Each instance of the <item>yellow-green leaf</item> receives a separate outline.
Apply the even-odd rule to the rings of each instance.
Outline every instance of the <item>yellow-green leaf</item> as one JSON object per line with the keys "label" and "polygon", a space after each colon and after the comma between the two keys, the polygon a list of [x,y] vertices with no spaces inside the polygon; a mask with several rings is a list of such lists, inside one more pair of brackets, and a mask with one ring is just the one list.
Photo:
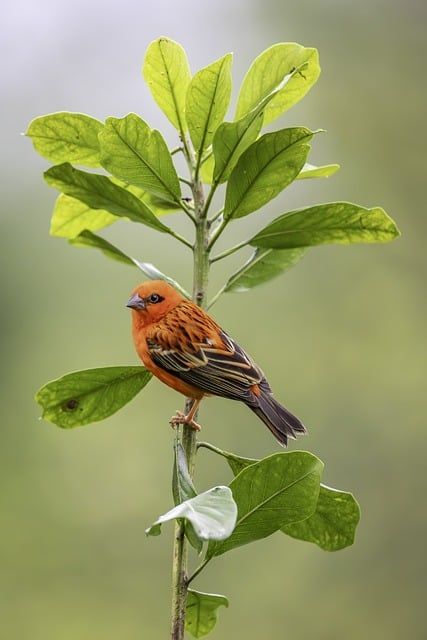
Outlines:
{"label": "yellow-green leaf", "polygon": [[187,56],[182,46],[171,39],[162,37],[155,40],[148,46],[143,63],[143,76],[156,102],[175,128],[184,133],[187,128],[185,117],[185,100],[191,77]]}
{"label": "yellow-green leaf", "polygon": [[67,238],[74,238],[80,234],[83,230],[97,231],[106,227],[117,221],[119,217],[112,214],[105,210],[99,209],[93,209],[83,202],[64,194],[60,194],[57,199],[55,204],[50,227],[50,234],[53,236]]}
{"label": "yellow-green leaf", "polygon": [[317,49],[307,48],[295,43],[279,43],[272,46],[263,52],[254,60],[243,81],[240,91],[237,106],[235,119],[238,120],[244,116],[273,91],[279,88],[278,93],[265,109],[264,116],[264,124],[268,124],[273,121],[304,97],[317,80],[320,74],[319,59]]}
{"label": "yellow-green leaf", "polygon": [[185,628],[194,638],[200,638],[210,633],[215,626],[217,621],[218,609],[221,606],[229,607],[229,602],[226,597],[218,594],[212,594],[200,592],[190,589],[188,591],[185,616]]}
{"label": "yellow-green leaf", "polygon": [[142,188],[152,194],[168,201],[180,203],[181,193],[178,176],[174,167],[167,145],[159,131],[151,129],[138,115],[132,113],[122,118],[108,118],[103,131],[99,137],[101,148],[101,165],[116,177],[131,184]]}
{"label": "yellow-green leaf", "polygon": [[101,122],[85,114],[66,112],[58,112],[36,118],[31,122],[26,133],[32,140],[34,147],[42,156],[55,163],[69,162],[91,167],[100,167],[100,152],[98,136],[104,126]]}

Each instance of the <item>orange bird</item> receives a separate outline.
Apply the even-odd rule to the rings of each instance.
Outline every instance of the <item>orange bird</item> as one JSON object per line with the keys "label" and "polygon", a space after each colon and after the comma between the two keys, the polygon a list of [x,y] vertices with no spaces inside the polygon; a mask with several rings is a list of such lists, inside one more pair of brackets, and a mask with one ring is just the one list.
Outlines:
{"label": "orange bird", "polygon": [[214,395],[243,402],[264,422],[281,445],[286,446],[289,439],[307,431],[299,419],[278,403],[273,396],[271,388],[262,371],[246,352],[202,309],[192,302],[186,299],[164,280],[145,282],[135,288],[127,304],[132,310],[132,330],[136,350],[146,368],[167,385],[194,400],[187,416],[180,412],[171,418],[171,425],[187,424],[199,431],[200,427],[194,419],[199,405],[204,396]]}

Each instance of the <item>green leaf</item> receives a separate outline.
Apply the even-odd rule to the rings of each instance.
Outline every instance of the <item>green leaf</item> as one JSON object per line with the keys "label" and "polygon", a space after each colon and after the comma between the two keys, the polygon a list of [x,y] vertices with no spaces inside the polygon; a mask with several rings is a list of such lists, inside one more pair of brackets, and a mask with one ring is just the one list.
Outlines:
{"label": "green leaf", "polygon": [[214,133],[226,114],[231,94],[231,73],[232,53],[227,55],[196,73],[191,82],[188,90],[186,102],[186,115],[190,136],[198,156],[211,144]]}
{"label": "green leaf", "polygon": [[198,538],[202,540],[223,540],[229,537],[234,528],[236,522],[237,508],[230,489],[224,486],[218,486],[185,501],[158,518],[146,531],[147,535],[158,536],[161,532],[161,525],[165,522],[175,519],[185,518],[191,523]]}
{"label": "green leaf", "polygon": [[215,160],[213,154],[210,154],[205,161],[203,161],[200,167],[200,176],[203,183],[207,184],[211,184],[213,181],[213,176],[215,164]]}
{"label": "green leaf", "polygon": [[314,134],[307,129],[299,127],[286,129],[266,134],[250,146],[241,156],[231,174],[227,185],[224,215],[225,219],[242,217],[258,209],[276,196],[297,177],[303,166],[310,148],[308,143]]}
{"label": "green leaf", "polygon": [[150,193],[167,201],[180,203],[181,193],[178,176],[174,167],[167,145],[159,131],[151,129],[138,115],[132,113],[120,119],[108,117],[103,131],[99,137],[101,148],[101,165],[116,177],[131,184],[142,188]]}
{"label": "green leaf", "polygon": [[243,81],[240,91],[237,106],[235,119],[237,120],[244,116],[273,91],[279,89],[278,93],[265,109],[264,124],[269,124],[302,99],[318,79],[320,72],[318,53],[316,49],[304,47],[295,43],[280,43],[272,46],[263,52],[254,60]]}
{"label": "green leaf", "polygon": [[93,209],[84,203],[64,194],[60,194],[56,201],[50,227],[50,234],[55,237],[74,238],[80,234],[83,230],[97,231],[106,227],[117,221],[119,218],[104,210],[98,209]]}
{"label": "green leaf", "polygon": [[256,140],[263,124],[263,112],[261,108],[254,112],[250,112],[247,116],[236,122],[225,122],[221,124],[217,130],[213,139],[213,151],[215,162],[213,177],[215,182],[220,183],[227,181],[233,169],[242,153]]}
{"label": "green leaf", "polygon": [[329,243],[338,244],[385,242],[391,241],[400,234],[393,220],[379,207],[368,209],[358,205],[344,202],[331,203],[318,205],[305,209],[289,212],[279,217],[258,233],[249,243],[254,246],[268,248],[280,249],[310,246]]}
{"label": "green leaf", "polygon": [[267,249],[256,249],[255,251],[246,263],[230,277],[225,286],[224,292],[230,292],[237,293],[244,292],[254,287],[264,283],[280,275],[292,267],[301,260],[305,253],[304,249],[277,250]]}
{"label": "green leaf", "polygon": [[[173,496],[175,505],[180,504],[186,500],[193,498],[197,495],[188,469],[186,455],[181,443],[175,440],[174,447],[174,458],[172,488]],[[184,522],[185,534],[190,543],[197,551],[200,554],[203,548],[203,541],[199,539],[191,523],[187,520]]]}
{"label": "green leaf", "polygon": [[112,244],[103,238],[95,234],[88,230],[84,230],[76,237],[69,240],[69,244],[79,247],[95,248],[101,250],[104,255],[115,260],[131,266],[136,266],[134,260]]}
{"label": "green leaf", "polygon": [[151,373],[141,366],[118,366],[102,368],[90,369],[70,373],[48,383],[37,392],[35,399],[43,408],[42,417],[62,428],[71,428],[102,420],[112,415],[130,401],[151,379]]}
{"label": "green leaf", "polygon": [[189,499],[194,498],[197,494],[195,489],[188,469],[186,455],[182,445],[180,442],[175,441],[174,448],[173,484],[172,482],[174,502],[175,506]]}
{"label": "green leaf", "polygon": [[191,296],[177,281],[166,275],[156,268],[153,264],[145,262],[141,262],[134,259],[134,262],[138,268],[142,271],[147,278],[153,280],[163,280],[167,282],[183,295],[186,299],[191,299]]}
{"label": "green leaf", "polygon": [[37,117],[31,122],[25,135],[31,137],[35,149],[42,156],[55,163],[69,162],[92,167],[100,167],[100,151],[98,137],[103,128],[103,124],[96,119],[80,113],[60,112]]}
{"label": "green leaf", "polygon": [[327,178],[335,174],[340,168],[340,164],[332,164],[320,166],[316,166],[308,163],[306,163],[300,173],[297,177],[297,179],[325,178]]}
{"label": "green leaf", "polygon": [[360,508],[352,494],[321,485],[316,511],[306,520],[284,526],[281,530],[286,534],[298,539],[314,543],[322,549],[328,551],[337,551],[353,544],[357,525],[360,519]]}
{"label": "green leaf", "polygon": [[[352,494],[334,489],[321,484],[315,512],[307,519],[289,524],[280,529],[284,533],[298,539],[314,543],[324,550],[329,551],[338,551],[354,543],[355,530],[360,519],[360,508]],[[247,467],[255,464],[259,460],[237,456],[229,452],[213,448],[214,451],[225,457],[232,471],[235,476]]]}
{"label": "green leaf", "polygon": [[183,47],[174,41],[167,38],[161,37],[151,43],[147,49],[143,65],[143,76],[150,90],[155,101],[175,128],[184,133],[187,128],[185,117],[185,101],[188,87],[190,83],[191,77],[187,56]]}
{"label": "green leaf", "polygon": [[146,204],[128,191],[114,183],[106,176],[84,172],[76,169],[67,163],[52,167],[43,174],[49,185],[82,202],[92,209],[100,209],[105,210],[114,215],[128,218],[133,221],[145,224],[159,231],[169,233],[169,228],[161,223]]}
{"label": "green leaf", "polygon": [[221,595],[204,593],[189,589],[188,591],[185,616],[185,628],[194,638],[200,638],[210,633],[215,626],[217,621],[218,609],[221,606],[229,607],[229,602],[227,598]]}
{"label": "green leaf", "polygon": [[232,535],[222,542],[209,542],[206,558],[220,555],[232,549],[268,536],[287,524],[308,518],[315,510],[318,498],[320,478],[323,468],[323,463],[313,455],[306,452],[296,451],[272,455],[242,470],[229,485],[238,508],[237,522]]}

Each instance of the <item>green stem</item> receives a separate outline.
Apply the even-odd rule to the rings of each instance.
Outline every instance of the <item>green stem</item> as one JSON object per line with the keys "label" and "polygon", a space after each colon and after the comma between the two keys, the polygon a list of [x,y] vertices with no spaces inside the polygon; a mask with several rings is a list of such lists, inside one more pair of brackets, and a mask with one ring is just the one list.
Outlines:
{"label": "green stem", "polygon": [[[193,301],[201,307],[205,307],[209,272],[209,254],[208,243],[209,228],[204,199],[203,187],[200,180],[194,178],[191,184],[194,204],[194,220],[196,227],[196,235],[193,250]],[[187,566],[188,547],[183,524],[177,522],[175,526],[172,580],[172,609],[171,640],[183,640],[184,636],[186,603],[188,587]],[[193,476],[197,449],[196,431],[188,425],[183,425],[182,444],[186,455],[188,467],[191,477]],[[191,175],[195,175],[195,163],[194,152],[189,142],[183,141],[186,153],[186,157]],[[188,412],[192,399],[186,399],[186,412]],[[204,567],[198,567],[200,571]]]}
{"label": "green stem", "polygon": [[209,260],[211,264],[222,259],[231,255],[239,250],[244,247],[247,246],[248,242],[247,240],[244,241],[218,254]]}

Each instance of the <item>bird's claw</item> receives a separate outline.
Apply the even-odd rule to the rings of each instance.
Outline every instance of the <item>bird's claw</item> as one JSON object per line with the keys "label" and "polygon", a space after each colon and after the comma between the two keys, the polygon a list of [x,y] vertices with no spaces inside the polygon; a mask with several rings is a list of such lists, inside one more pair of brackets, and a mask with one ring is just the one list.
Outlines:
{"label": "bird's claw", "polygon": [[175,415],[171,417],[169,422],[172,428],[174,429],[180,425],[185,424],[189,426],[196,431],[200,431],[201,427],[192,417],[185,415],[181,410],[177,410]]}

